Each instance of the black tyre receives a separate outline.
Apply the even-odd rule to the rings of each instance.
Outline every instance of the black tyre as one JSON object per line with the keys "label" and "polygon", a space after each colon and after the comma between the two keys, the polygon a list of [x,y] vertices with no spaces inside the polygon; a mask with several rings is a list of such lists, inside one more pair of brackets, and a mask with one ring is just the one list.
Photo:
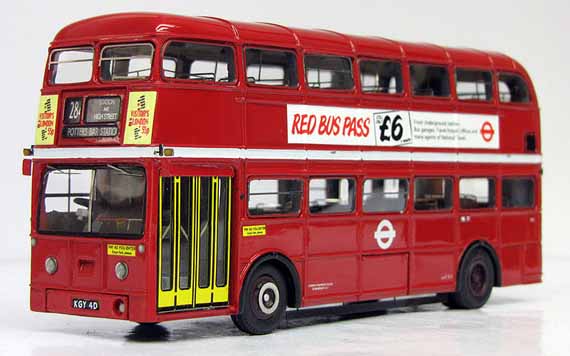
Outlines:
{"label": "black tyre", "polygon": [[457,289],[455,293],[449,294],[448,301],[444,304],[452,308],[469,309],[476,309],[482,307],[488,300],[491,294],[495,281],[495,273],[493,263],[488,253],[480,247],[467,253],[462,263],[457,283]]}
{"label": "black tyre", "polygon": [[284,278],[280,272],[274,267],[270,265],[264,265],[254,271],[252,275],[248,277],[241,293],[241,305],[239,314],[231,316],[233,322],[239,329],[250,334],[259,335],[270,333],[278,327],[284,315],[287,303],[286,298],[286,283]]}

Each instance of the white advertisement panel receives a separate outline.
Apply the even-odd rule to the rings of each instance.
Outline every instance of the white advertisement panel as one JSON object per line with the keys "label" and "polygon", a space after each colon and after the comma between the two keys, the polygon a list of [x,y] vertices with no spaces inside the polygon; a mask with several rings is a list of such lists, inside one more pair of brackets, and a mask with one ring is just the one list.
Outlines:
{"label": "white advertisement panel", "polygon": [[437,148],[468,148],[499,149],[499,118],[495,115],[386,110],[304,105],[287,105],[287,117],[288,143],[394,147],[395,146]]}

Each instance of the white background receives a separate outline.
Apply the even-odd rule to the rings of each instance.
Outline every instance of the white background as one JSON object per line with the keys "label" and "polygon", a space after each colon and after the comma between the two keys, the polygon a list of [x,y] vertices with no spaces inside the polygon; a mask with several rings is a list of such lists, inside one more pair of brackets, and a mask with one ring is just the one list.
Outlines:
{"label": "white background", "polygon": [[[0,326],[14,320],[22,328],[49,329],[51,320],[59,331],[54,334],[73,341],[73,323],[80,325],[78,334],[87,334],[100,327],[111,328],[119,324],[68,317],[62,318],[49,315],[29,316],[25,287],[28,283],[30,178],[21,176],[21,149],[32,144],[39,94],[48,45],[60,28],[76,20],[111,12],[138,11],[155,11],[191,15],[207,15],[243,21],[267,21],[295,27],[332,29],[341,32],[362,35],[375,35],[406,41],[426,41],[449,46],[461,46],[500,51],[514,57],[524,65],[533,79],[542,111],[542,136],[544,160],[543,203],[543,236],[545,267],[544,285],[511,288],[498,291],[499,305],[491,304],[486,312],[497,316],[500,322],[498,334],[509,338],[512,328],[539,335],[533,338],[521,335],[505,349],[526,354],[549,353],[556,349],[556,336],[568,335],[568,319],[561,326],[563,314],[557,311],[563,304],[550,303],[562,293],[569,297],[569,290],[561,280],[568,278],[559,269],[569,270],[564,258],[570,255],[567,205],[570,201],[570,165],[568,160],[570,123],[568,112],[569,50],[568,44],[570,4],[568,0],[550,1],[410,1],[395,0],[391,1],[227,1],[37,1],[16,0],[3,2],[2,28],[0,103],[2,130],[1,148],[4,159],[0,184],[0,220],[2,228],[0,254],[1,276],[21,276],[2,282],[1,294],[11,299],[0,299]],[[355,321],[354,327],[370,332],[368,323],[389,323],[407,336],[406,325],[381,317]],[[86,338],[96,344],[117,346],[117,335],[107,329]],[[457,328],[486,328],[493,319],[479,319],[481,311],[471,324],[457,325],[454,314],[437,311],[433,315],[444,313]],[[0,330],[0,354],[7,350],[4,341],[28,340],[34,333],[7,334]],[[420,327],[423,321],[429,324],[430,314],[412,313],[401,322]],[[60,354],[56,349],[27,349],[30,354]],[[407,347],[399,345],[399,351],[425,350],[420,343]],[[357,351],[366,352],[374,349],[357,347],[357,341],[341,333],[347,343],[354,342]],[[292,343],[303,337],[303,327],[289,337]],[[450,336],[456,328],[444,329],[442,337]],[[511,321],[505,310],[513,311],[516,319]],[[14,294],[7,290],[13,286],[23,292]],[[115,332],[120,333],[129,328],[122,324]],[[330,330],[342,330],[350,321]],[[460,334],[469,339],[469,332],[460,329]],[[216,333],[207,336],[215,345]],[[244,351],[252,353],[255,349],[253,344]],[[485,346],[483,340],[471,344]],[[230,328],[225,319],[220,325]],[[497,336],[496,332],[479,336]],[[84,351],[75,347],[76,353]],[[45,340],[53,340],[50,334]]]}

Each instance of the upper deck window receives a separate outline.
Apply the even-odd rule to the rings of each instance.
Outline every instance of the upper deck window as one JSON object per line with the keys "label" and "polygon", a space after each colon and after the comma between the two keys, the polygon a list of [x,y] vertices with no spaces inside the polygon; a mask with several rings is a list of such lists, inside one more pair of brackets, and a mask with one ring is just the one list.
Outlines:
{"label": "upper deck window", "polygon": [[164,53],[162,63],[162,70],[164,78],[169,78],[187,80],[193,80],[215,82],[234,82],[236,77],[235,75],[234,54],[233,49],[228,46],[206,44],[178,41],[172,41],[167,46]]}
{"label": "upper deck window", "polygon": [[506,73],[500,73],[498,79],[499,83],[499,93],[500,101],[504,103],[526,103],[530,102],[530,96],[527,84],[526,83],[523,78],[518,75],[514,74]]}
{"label": "upper deck window", "polygon": [[462,100],[491,101],[493,96],[492,91],[492,77],[491,72],[485,71],[462,69],[456,69],[456,90],[458,99]]}
{"label": "upper deck window", "polygon": [[401,93],[403,87],[402,83],[401,66],[398,62],[382,60],[361,60],[359,64],[361,84],[362,92],[369,93],[375,93],[396,94]]}
{"label": "upper deck window", "polygon": [[343,57],[323,55],[305,55],[304,60],[306,81],[309,88],[320,89],[352,89],[354,86],[354,82],[351,64],[351,59],[347,57]]}
{"label": "upper deck window", "polygon": [[422,64],[410,64],[410,76],[413,95],[418,96],[445,97],[449,97],[450,91],[448,70],[445,66]]}
{"label": "upper deck window", "polygon": [[100,75],[102,80],[110,81],[111,80],[129,80],[146,79],[150,77],[153,53],[154,49],[151,43],[145,43],[141,44],[110,45],[103,48],[100,61]]}
{"label": "upper deck window", "polygon": [[289,51],[269,50],[263,49],[247,48],[246,53],[247,81],[251,84],[296,87],[298,84],[296,57],[294,53]]}
{"label": "upper deck window", "polygon": [[75,48],[55,50],[51,53],[49,64],[50,78],[50,84],[65,84],[85,82],[90,81],[92,74],[94,51],[92,47],[81,47],[79,48]]}

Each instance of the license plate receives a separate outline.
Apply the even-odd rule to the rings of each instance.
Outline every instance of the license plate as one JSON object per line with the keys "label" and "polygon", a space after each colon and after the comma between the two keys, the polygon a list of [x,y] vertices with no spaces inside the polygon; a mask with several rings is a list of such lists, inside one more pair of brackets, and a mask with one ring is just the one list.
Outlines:
{"label": "license plate", "polygon": [[99,310],[99,302],[94,300],[77,299],[73,299],[72,302],[72,308],[76,309],[93,310]]}

